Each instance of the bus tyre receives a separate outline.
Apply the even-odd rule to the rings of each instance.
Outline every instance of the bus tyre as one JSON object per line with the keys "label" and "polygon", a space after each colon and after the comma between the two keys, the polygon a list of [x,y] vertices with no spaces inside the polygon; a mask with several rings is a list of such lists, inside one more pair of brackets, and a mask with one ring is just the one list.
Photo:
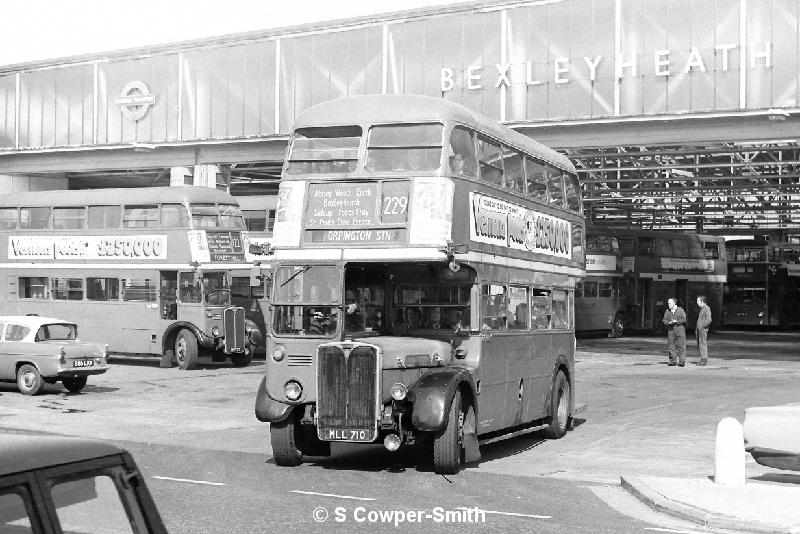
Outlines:
{"label": "bus tyre", "polygon": [[273,455],[276,465],[281,466],[290,467],[299,466],[302,462],[302,453],[298,447],[301,436],[299,425],[296,420],[294,410],[287,418],[281,421],[270,423],[270,436]]}
{"label": "bus tyre", "polygon": [[611,337],[618,338],[623,337],[625,330],[624,318],[623,318],[622,314],[617,314],[614,319],[612,324],[611,333]]}
{"label": "bus tyre", "polygon": [[17,384],[20,392],[25,395],[35,395],[39,393],[44,386],[44,382],[38,370],[34,365],[28,364],[22,364],[17,372]]}
{"label": "bus tyre", "polygon": [[463,462],[463,434],[464,413],[462,409],[462,399],[460,391],[456,391],[450,409],[445,427],[435,434],[433,442],[433,461],[435,474],[457,474]]}
{"label": "bus tyre", "polygon": [[234,367],[244,367],[250,364],[253,358],[255,347],[251,344],[246,344],[245,348],[243,353],[231,354],[231,361]]}
{"label": "bus tyre", "polygon": [[62,384],[69,392],[74,393],[78,393],[86,386],[88,378],[87,376],[79,376],[75,377],[66,377],[62,379]]}
{"label": "bus tyre", "polygon": [[548,427],[544,430],[545,437],[549,439],[560,439],[566,434],[570,424],[570,418],[571,390],[569,382],[563,372],[559,371],[556,376],[552,389],[550,423]]}
{"label": "bus tyre", "polygon": [[198,345],[197,340],[193,334],[187,329],[182,329],[175,338],[175,356],[178,366],[182,370],[191,370],[197,368],[198,353]]}

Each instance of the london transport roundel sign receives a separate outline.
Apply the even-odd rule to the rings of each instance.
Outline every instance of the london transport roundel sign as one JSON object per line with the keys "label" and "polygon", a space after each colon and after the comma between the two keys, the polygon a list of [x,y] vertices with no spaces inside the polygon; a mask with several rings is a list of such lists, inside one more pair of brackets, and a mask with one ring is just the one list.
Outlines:
{"label": "london transport roundel sign", "polygon": [[145,116],[151,105],[155,104],[156,99],[155,95],[151,94],[146,84],[140,81],[129,81],[123,88],[120,97],[115,101],[119,106],[122,113],[126,118],[133,121],[137,121]]}

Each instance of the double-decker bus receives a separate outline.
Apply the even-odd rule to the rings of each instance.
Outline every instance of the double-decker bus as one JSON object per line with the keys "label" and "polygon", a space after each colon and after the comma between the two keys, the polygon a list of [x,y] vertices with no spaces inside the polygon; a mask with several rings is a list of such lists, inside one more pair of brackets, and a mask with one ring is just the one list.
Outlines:
{"label": "double-decker bus", "polygon": [[[601,236],[617,238],[622,264],[614,323],[621,317],[623,326],[621,331],[644,331],[663,334],[664,326],[662,320],[667,307],[667,300],[674,296],[687,315],[687,328],[694,329],[699,311],[696,302],[697,295],[705,295],[712,312],[712,324],[719,327],[722,316],[722,294],[728,271],[724,237],[692,233],[665,232],[592,226],[587,231],[587,241],[598,240]],[[580,302],[588,300],[584,296]]]}
{"label": "double-decker bus", "polygon": [[36,314],[67,319],[80,325],[84,338],[107,343],[109,352],[130,355],[161,355],[188,370],[203,361],[231,361],[238,366],[248,365],[254,352],[249,334],[256,335],[254,323],[246,321],[243,308],[231,305],[231,271],[251,268],[245,257],[247,235],[241,212],[232,196],[205,187],[168,187],[164,188],[107,189],[11,193],[0,196],[0,305],[6,314]]}
{"label": "double-decker bus", "polygon": [[623,261],[617,238],[613,236],[592,233],[592,229],[588,227],[586,239],[586,277],[575,285],[575,332],[590,332],[607,331],[610,337],[621,337],[626,329],[625,312],[626,308],[624,296],[621,291],[623,276],[622,271]]}
{"label": "double-decker bus", "polygon": [[726,243],[728,263],[728,282],[725,290],[723,323],[727,326],[769,326],[790,327],[800,324],[800,245],[791,243],[749,239],[731,240]]}
{"label": "double-decker bus", "polygon": [[382,442],[388,450],[432,439],[434,469],[441,473],[456,473],[464,462],[479,460],[479,440],[526,429],[542,427],[550,438],[567,433],[574,407],[574,285],[584,272],[584,227],[578,178],[566,157],[459,105],[432,97],[379,95],[343,99],[314,106],[301,115],[294,126],[280,185],[273,242],[274,251],[265,376],[256,399],[256,416],[269,424],[274,458],[278,465],[298,465],[304,455],[329,455],[331,442]]}

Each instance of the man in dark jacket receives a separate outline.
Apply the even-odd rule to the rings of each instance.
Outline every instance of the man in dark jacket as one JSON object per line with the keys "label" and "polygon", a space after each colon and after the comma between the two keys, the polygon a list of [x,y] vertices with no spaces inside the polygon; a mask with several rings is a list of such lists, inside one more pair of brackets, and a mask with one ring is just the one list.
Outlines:
{"label": "man in dark jacket", "polygon": [[686,337],[685,333],[686,315],[683,309],[678,306],[675,297],[668,299],[668,309],[664,315],[663,322],[667,329],[668,334],[669,366],[675,366],[677,362],[680,367],[685,367],[686,347]]}
{"label": "man in dark jacket", "polygon": [[704,366],[707,364],[707,359],[708,355],[707,348],[707,335],[712,321],[712,317],[710,307],[707,305],[705,296],[701,295],[697,297],[697,304],[700,309],[695,332],[696,332],[697,344],[700,356],[700,360],[699,365]]}

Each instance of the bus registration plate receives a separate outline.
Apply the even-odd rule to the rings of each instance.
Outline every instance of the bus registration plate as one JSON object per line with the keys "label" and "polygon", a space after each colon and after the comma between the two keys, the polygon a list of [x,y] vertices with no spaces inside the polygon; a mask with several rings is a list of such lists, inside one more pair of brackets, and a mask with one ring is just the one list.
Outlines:
{"label": "bus registration plate", "polygon": [[323,439],[327,441],[347,441],[370,442],[374,440],[373,432],[369,429],[325,429],[323,435]]}
{"label": "bus registration plate", "polygon": [[88,359],[84,359],[86,360],[77,360],[73,361],[73,367],[90,367],[94,366],[94,360]]}

